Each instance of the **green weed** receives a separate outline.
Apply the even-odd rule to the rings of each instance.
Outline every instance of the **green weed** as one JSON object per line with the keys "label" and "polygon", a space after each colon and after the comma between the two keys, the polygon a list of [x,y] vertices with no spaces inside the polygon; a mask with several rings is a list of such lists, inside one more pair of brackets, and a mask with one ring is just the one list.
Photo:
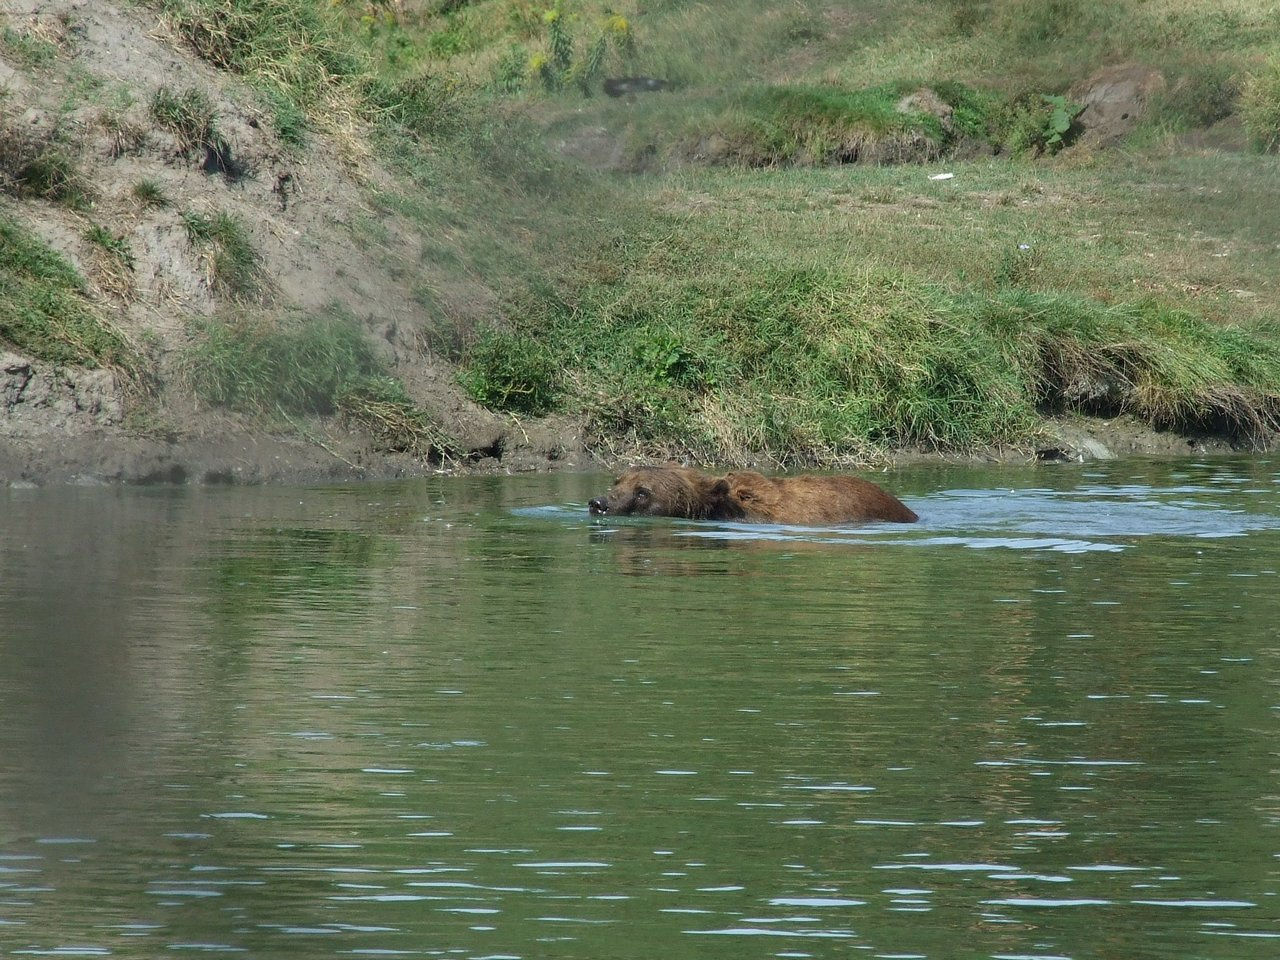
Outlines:
{"label": "green weed", "polygon": [[1034,94],[1021,96],[1005,106],[1000,126],[1003,130],[1003,146],[1015,155],[1029,154],[1033,156],[1056,153],[1065,145],[1074,120],[1080,114],[1082,107],[1061,95]]}
{"label": "green weed", "polygon": [[[626,17],[609,10],[600,11],[594,18],[588,19],[572,14],[564,0],[556,0],[542,17],[546,32],[544,51],[535,54],[530,61],[531,71],[538,76],[546,90],[553,93],[574,86],[587,96],[607,65],[612,65],[625,72],[634,64],[636,53],[636,43],[633,29]],[[590,23],[585,38],[580,41],[573,31],[585,21]]]}

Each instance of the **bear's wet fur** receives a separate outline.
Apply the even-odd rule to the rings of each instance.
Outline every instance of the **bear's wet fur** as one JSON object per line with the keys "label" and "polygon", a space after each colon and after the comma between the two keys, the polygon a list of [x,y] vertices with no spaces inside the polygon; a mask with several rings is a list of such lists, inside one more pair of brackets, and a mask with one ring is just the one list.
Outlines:
{"label": "bear's wet fur", "polygon": [[590,500],[589,509],[592,514],[664,516],[700,520],[738,520],[750,522],[808,525],[872,521],[915,522],[919,517],[888,491],[868,481],[845,475],[807,475],[768,477],[754,471],[737,471],[718,478],[692,468],[668,465],[631,468],[621,474],[608,494]]}
{"label": "bear's wet fur", "polygon": [[809,525],[866,521],[915,522],[919,517],[891,493],[871,482],[849,475],[806,475],[768,477],[753,471],[730,472],[725,478],[729,488],[728,498],[743,511],[742,519],[751,522]]}

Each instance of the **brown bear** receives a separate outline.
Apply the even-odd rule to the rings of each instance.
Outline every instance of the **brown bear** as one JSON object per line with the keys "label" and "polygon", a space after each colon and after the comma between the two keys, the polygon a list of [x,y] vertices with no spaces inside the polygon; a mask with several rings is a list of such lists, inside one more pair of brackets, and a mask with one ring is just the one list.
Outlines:
{"label": "brown bear", "polygon": [[840,475],[805,475],[769,478],[753,471],[732,472],[723,477],[713,477],[695,469],[675,466],[633,467],[622,474],[607,495],[591,499],[588,506],[593,515],[632,515],[665,516],[701,520],[725,520],[806,525],[882,520],[909,523],[919,517],[889,492],[863,479]]}

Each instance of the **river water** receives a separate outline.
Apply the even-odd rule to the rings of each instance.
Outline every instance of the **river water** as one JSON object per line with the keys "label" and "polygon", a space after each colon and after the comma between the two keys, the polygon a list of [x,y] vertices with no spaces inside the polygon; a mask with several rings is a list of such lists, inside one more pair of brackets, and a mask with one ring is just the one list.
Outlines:
{"label": "river water", "polygon": [[0,491],[0,955],[117,957],[792,958],[1269,958],[1280,956],[1280,466],[1263,459],[984,468],[917,468],[882,478],[923,516],[920,525],[812,530],[587,517],[584,502],[607,487],[607,477],[437,478],[391,485],[314,488],[78,488]]}

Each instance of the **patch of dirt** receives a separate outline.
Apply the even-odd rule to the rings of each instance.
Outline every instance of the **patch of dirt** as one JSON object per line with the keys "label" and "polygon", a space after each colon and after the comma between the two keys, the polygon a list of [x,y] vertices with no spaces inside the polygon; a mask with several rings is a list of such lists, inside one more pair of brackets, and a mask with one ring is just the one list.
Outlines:
{"label": "patch of dirt", "polygon": [[1069,97],[1084,107],[1074,123],[1081,131],[1079,143],[1103,146],[1115,145],[1134,130],[1144,115],[1152,99],[1166,88],[1165,78],[1159,71],[1141,64],[1127,63],[1102,69],[1071,89]]}

